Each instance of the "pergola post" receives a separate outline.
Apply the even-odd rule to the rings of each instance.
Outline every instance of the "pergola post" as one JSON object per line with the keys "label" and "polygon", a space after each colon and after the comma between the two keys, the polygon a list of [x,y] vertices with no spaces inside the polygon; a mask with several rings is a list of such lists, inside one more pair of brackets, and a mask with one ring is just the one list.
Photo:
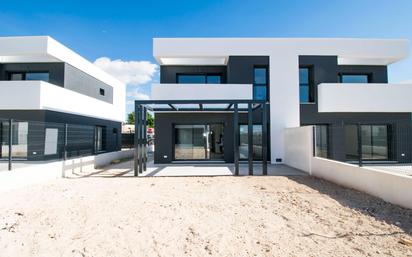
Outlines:
{"label": "pergola post", "polygon": [[143,110],[143,106],[140,106],[138,114],[138,125],[139,141],[138,143],[139,147],[139,152],[138,159],[139,159],[138,163],[139,169],[139,173],[142,173],[143,171],[143,116],[142,118]]}
{"label": "pergola post", "polygon": [[134,175],[135,177],[139,176],[139,165],[140,145],[140,140],[139,125],[139,121],[140,105],[136,103],[134,113],[135,114],[134,121]]}
{"label": "pergola post", "polygon": [[238,104],[236,103],[234,103],[233,122],[233,126],[234,132],[233,130],[234,154],[234,161],[235,171],[235,175],[239,175],[239,127],[238,108]]}
{"label": "pergola post", "polygon": [[9,119],[9,123],[8,138],[8,170],[11,171],[12,169],[12,142],[13,144],[12,137],[13,133],[12,132],[13,119]]}
{"label": "pergola post", "polygon": [[253,175],[253,114],[252,105],[250,102],[248,105],[248,116],[247,114],[248,120],[248,167],[249,175]]}
{"label": "pergola post", "polygon": [[143,171],[146,171],[147,165],[147,110],[144,106],[143,108]]}
{"label": "pergola post", "polygon": [[267,151],[267,144],[268,139],[267,132],[268,132],[267,125],[267,107],[266,103],[264,103],[260,106],[262,106],[262,173],[263,175],[267,175]]}

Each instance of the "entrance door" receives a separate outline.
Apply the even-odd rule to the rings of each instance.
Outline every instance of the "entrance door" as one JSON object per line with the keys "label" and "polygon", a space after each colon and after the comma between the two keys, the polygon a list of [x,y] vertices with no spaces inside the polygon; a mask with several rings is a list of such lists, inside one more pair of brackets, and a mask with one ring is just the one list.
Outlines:
{"label": "entrance door", "polygon": [[223,124],[208,124],[204,125],[174,125],[174,160],[218,160],[223,159]]}

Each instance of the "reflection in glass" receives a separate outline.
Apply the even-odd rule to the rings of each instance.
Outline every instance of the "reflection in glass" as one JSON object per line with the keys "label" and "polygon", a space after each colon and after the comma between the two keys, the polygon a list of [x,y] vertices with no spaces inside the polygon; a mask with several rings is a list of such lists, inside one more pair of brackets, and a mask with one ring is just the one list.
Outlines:
{"label": "reflection in glass", "polygon": [[[256,160],[261,160],[262,158],[262,125],[253,125],[253,159]],[[239,148],[239,155],[240,159],[248,159],[248,125],[240,125],[239,127],[240,131]]]}
{"label": "reflection in glass", "polygon": [[344,75],[340,75],[340,82],[343,83],[368,83],[368,75],[360,75],[342,74]]}
{"label": "reflection in glass", "polygon": [[[14,122],[12,126],[12,157],[19,159],[26,159],[28,151],[28,122]],[[8,158],[9,154],[9,122],[1,122],[0,125],[0,158]]]}

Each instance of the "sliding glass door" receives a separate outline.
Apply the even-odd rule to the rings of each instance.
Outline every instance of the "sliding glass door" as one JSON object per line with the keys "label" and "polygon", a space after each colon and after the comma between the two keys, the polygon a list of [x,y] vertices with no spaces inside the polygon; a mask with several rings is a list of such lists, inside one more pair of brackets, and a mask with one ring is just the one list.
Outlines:
{"label": "sliding glass door", "polygon": [[[390,125],[361,125],[361,135],[362,139],[361,141],[362,159],[367,160],[391,160],[390,144],[391,146],[390,131]],[[353,160],[358,160],[358,138],[357,125],[345,125],[345,141],[346,159],[350,161]]]}
{"label": "sliding glass door", "polygon": [[[262,160],[262,125],[254,124],[256,125],[253,125],[253,159],[256,160]],[[240,125],[239,127],[240,131],[239,146],[239,153],[240,159],[247,159],[248,157],[248,125]]]}
{"label": "sliding glass door", "polygon": [[223,124],[208,124],[204,125],[174,125],[174,160],[218,160],[223,159],[224,155],[223,144]]}

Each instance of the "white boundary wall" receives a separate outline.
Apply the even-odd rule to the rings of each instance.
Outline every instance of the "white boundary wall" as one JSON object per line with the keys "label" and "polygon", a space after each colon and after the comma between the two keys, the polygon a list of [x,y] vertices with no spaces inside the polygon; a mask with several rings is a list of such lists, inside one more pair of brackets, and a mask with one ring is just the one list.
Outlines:
{"label": "white boundary wall", "polygon": [[306,126],[295,128],[285,129],[285,141],[286,145],[285,150],[286,155],[285,162],[287,165],[304,171],[312,175],[346,187],[358,190],[380,198],[388,202],[412,209],[412,177],[379,170],[371,168],[359,167],[355,165],[317,157],[313,157],[312,153],[313,149],[313,143],[308,145],[308,141],[313,142],[313,126]]}
{"label": "white boundary wall", "polygon": [[30,165],[10,171],[4,171],[0,172],[0,192],[20,188],[31,185],[41,183],[58,178],[67,177],[73,177],[85,175],[98,170],[101,167],[110,164],[113,160],[133,157],[134,150],[125,150],[123,151],[105,153],[93,156],[89,156],[62,161],[58,161],[45,163],[41,163]]}

